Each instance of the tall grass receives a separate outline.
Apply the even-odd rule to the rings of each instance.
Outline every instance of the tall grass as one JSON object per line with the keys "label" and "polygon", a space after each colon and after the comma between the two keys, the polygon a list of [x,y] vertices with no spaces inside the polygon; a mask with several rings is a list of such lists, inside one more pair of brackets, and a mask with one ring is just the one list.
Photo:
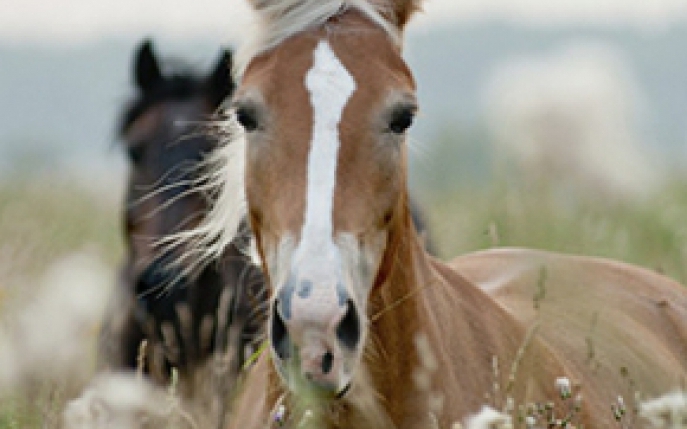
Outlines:
{"label": "tall grass", "polygon": [[119,230],[119,195],[99,193],[64,178],[45,176],[37,179],[5,178],[0,185],[0,429],[19,428],[57,428],[65,401],[76,394],[95,367],[95,340],[102,306],[110,292],[117,263],[121,258],[122,248]]}
{"label": "tall grass", "polygon": [[612,195],[597,194],[593,189],[587,193],[554,187],[534,186],[513,182],[491,187],[464,189],[450,195],[434,196],[428,208],[428,214],[441,256],[447,259],[468,252],[498,246],[530,247],[568,253],[612,258],[632,263],[664,273],[687,285],[687,180],[676,178],[655,193],[642,200],[615,199]]}
{"label": "tall grass", "polygon": [[[24,364],[42,366],[55,363],[54,368],[33,368],[19,374],[10,390],[0,384],[0,429],[19,428],[59,428],[63,408],[68,400],[74,398],[96,370],[93,357],[98,321],[92,312],[80,313],[74,309],[55,312],[68,320],[78,314],[94,319],[86,330],[60,330],[58,321],[33,325],[31,314],[48,314],[39,304],[44,301],[67,307],[76,301],[76,297],[60,304],[50,291],[74,291],[82,295],[91,289],[64,288],[64,283],[84,281],[97,284],[109,293],[122,254],[119,195],[101,195],[68,181],[52,179],[6,181],[0,184],[0,343],[6,333],[24,329],[39,329],[22,334],[29,345],[29,338],[54,337],[59,332],[74,333],[71,342],[80,344],[77,366],[61,363],[52,350],[32,349],[34,354],[45,353],[43,357],[26,358]],[[591,192],[567,191],[559,187],[535,186],[503,180],[499,186],[472,187],[425,198],[431,233],[441,255],[447,259],[467,252],[498,246],[519,246],[614,258],[661,271],[687,284],[687,178],[676,179],[642,201],[614,200],[612,196]],[[3,374],[0,361],[0,383]],[[74,273],[73,281],[66,273]]]}
{"label": "tall grass", "polygon": [[119,190],[95,190],[61,177],[46,176],[38,179],[11,178],[0,182],[0,250],[3,259],[12,258],[15,265],[18,261],[22,265],[13,267],[15,273],[34,272],[60,256],[80,248],[89,247],[98,252],[110,263],[118,261],[121,256]]}

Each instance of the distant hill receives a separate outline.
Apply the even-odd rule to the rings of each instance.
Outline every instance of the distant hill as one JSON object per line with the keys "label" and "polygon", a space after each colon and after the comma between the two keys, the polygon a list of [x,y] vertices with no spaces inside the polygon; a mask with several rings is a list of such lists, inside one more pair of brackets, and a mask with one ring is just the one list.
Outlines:
{"label": "distant hill", "polygon": [[482,109],[480,97],[487,77],[499,64],[503,64],[507,59],[525,55],[545,54],[573,40],[599,40],[613,45],[626,57],[645,97],[647,112],[646,137],[659,145],[661,150],[671,153],[680,153],[687,158],[687,25],[677,26],[660,33],[647,33],[631,29],[596,29],[574,28],[555,30],[538,30],[493,23],[486,25],[470,25],[438,29],[415,35],[407,41],[406,54],[416,74],[425,123],[420,126],[422,136],[431,136],[430,127],[435,129],[443,123],[458,123],[467,128],[479,122]]}
{"label": "distant hill", "polygon": [[[32,46],[0,46],[0,169],[6,169],[16,165],[68,162],[98,162],[107,164],[118,158],[116,147],[116,126],[120,110],[133,91],[130,81],[130,65],[132,52],[138,40],[124,40],[104,41],[98,44],[56,49]],[[179,51],[192,64],[208,68],[219,53],[219,47],[203,42],[182,47],[160,46],[162,55]]]}
{"label": "distant hill", "polygon": [[[536,30],[493,23],[433,29],[412,33],[406,45],[407,57],[416,75],[420,92],[422,115],[413,134],[414,139],[424,143],[443,138],[454,131],[481,135],[482,90],[485,80],[496,66],[515,56],[548,52],[570,40],[580,38],[604,40],[617,46],[627,57],[644,94],[649,115],[644,126],[646,139],[668,156],[687,158],[687,24],[658,33],[643,33],[637,30],[623,29],[606,30],[577,28],[554,30]],[[130,94],[129,69],[131,52],[137,40],[133,38],[125,40],[108,40],[95,44],[59,49],[31,46],[0,46],[0,171],[19,165],[81,165],[85,164],[120,165],[121,161],[113,147],[118,110]],[[197,40],[182,46],[173,46],[161,42],[159,48],[162,54],[188,58],[192,64],[207,68],[214,60],[220,46],[208,40]]]}

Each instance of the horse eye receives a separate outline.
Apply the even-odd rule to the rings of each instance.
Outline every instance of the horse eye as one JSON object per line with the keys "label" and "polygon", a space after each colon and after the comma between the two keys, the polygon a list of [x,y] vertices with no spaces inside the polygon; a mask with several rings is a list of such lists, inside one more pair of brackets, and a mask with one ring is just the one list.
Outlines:
{"label": "horse eye", "polygon": [[391,116],[389,123],[388,130],[395,134],[402,134],[412,125],[414,117],[414,110],[409,108],[402,108],[394,111]]}
{"label": "horse eye", "polygon": [[253,109],[248,107],[238,107],[235,113],[237,121],[243,127],[246,132],[250,132],[254,131],[259,128],[259,124],[257,116],[257,112]]}
{"label": "horse eye", "polygon": [[127,146],[127,153],[130,160],[133,164],[138,164],[142,161],[144,154],[144,144],[138,144],[136,145],[131,145]]}

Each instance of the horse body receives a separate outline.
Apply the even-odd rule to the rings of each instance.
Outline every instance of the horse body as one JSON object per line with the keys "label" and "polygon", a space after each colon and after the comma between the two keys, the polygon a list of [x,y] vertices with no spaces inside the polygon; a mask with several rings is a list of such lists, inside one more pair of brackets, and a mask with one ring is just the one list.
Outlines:
{"label": "horse body", "polygon": [[[420,245],[411,241],[395,254],[398,261],[390,269],[387,282],[380,286],[381,294],[371,297],[370,308],[369,339],[360,370],[360,379],[344,397],[326,405],[315,403],[309,411],[317,413],[317,406],[322,407],[316,427],[339,428],[406,428],[433,427],[435,423],[444,428],[478,411],[487,401],[495,406],[504,406],[508,398],[514,398],[515,406],[547,401],[560,403],[560,395],[553,384],[557,377],[574,376],[566,359],[560,359],[540,336],[528,339],[527,326],[521,323],[467,280],[441,263],[425,256]],[[299,427],[308,406],[299,402],[300,395],[287,390],[267,355],[248,374],[243,394],[235,405],[231,428],[269,428],[279,404],[284,404],[287,410],[286,427]],[[608,403],[616,398],[618,392],[613,392],[597,407],[588,406],[586,399],[583,409],[590,427],[602,427],[612,424],[613,418]],[[499,361],[501,372],[494,373],[493,360]],[[515,364],[517,368],[512,381],[510,370]],[[500,386],[501,392],[494,392],[494,385]]]}
{"label": "horse body", "polygon": [[[475,253],[453,260],[450,268],[438,261],[424,257],[419,246],[409,253],[415,264],[413,271],[400,262],[389,276],[389,296],[381,295],[371,305],[370,340],[360,372],[368,374],[364,383],[352,389],[339,403],[326,405],[319,423],[328,428],[405,428],[432,427],[434,417],[442,428],[477,412],[486,402],[500,408],[509,397],[515,399],[514,406],[550,402],[565,410],[553,381],[562,376],[581,386],[581,414],[578,421],[588,427],[612,427],[616,422],[610,408],[619,395],[632,403],[637,392],[644,398],[657,396],[687,382],[687,298],[681,285],[652,272],[617,262],[537,251],[509,249]],[[249,372],[244,391],[236,404],[231,428],[265,428],[272,422],[279,403],[287,407],[286,427],[297,427],[305,412],[278,377],[267,355]],[[494,373],[493,360],[497,361],[501,371]]]}
{"label": "horse body", "polygon": [[[141,365],[156,381],[167,382],[172,367],[178,368],[184,381],[214,353],[232,353],[234,367],[242,363],[245,347],[258,335],[259,308],[264,299],[261,295],[263,281],[258,269],[252,265],[242,251],[239,237],[214,260],[197,270],[187,269],[187,265],[174,262],[184,250],[160,244],[165,237],[194,228],[209,209],[209,198],[198,188],[201,168],[206,158],[218,145],[218,140],[205,126],[235,86],[229,74],[231,52],[224,52],[211,73],[203,77],[183,69],[173,72],[165,71],[156,57],[151,42],[146,41],[138,48],[133,71],[139,94],[127,107],[122,119],[121,132],[130,166],[124,216],[127,256],[114,297],[110,306],[101,338],[101,356],[106,366],[119,369],[133,369]],[[229,328],[233,324],[239,332],[229,339]],[[142,340],[148,340],[147,351],[139,352]]]}
{"label": "horse body", "polygon": [[[233,102],[235,117],[244,132],[222,150],[232,151],[224,169],[245,180],[246,207],[226,207],[210,216],[198,231],[236,230],[227,219],[246,209],[271,293],[267,329],[271,347],[247,373],[244,387],[234,405],[230,427],[245,429],[270,427],[389,428],[446,427],[478,411],[485,402],[516,411],[532,403],[552,402],[554,409],[565,409],[564,399],[554,384],[558,377],[568,377],[584,384],[578,421],[588,427],[609,427],[614,421],[609,406],[627,385],[618,375],[603,379],[585,368],[587,357],[573,341],[584,341],[590,323],[582,307],[570,327],[554,317],[565,308],[565,293],[575,290],[578,271],[587,273],[585,288],[620,299],[607,323],[602,313],[599,318],[615,336],[618,353],[598,347],[606,376],[623,365],[640,366],[639,391],[649,367],[660,373],[646,388],[666,391],[676,387],[687,372],[687,365],[680,361],[679,336],[656,332],[666,326],[665,316],[634,299],[632,290],[619,291],[619,283],[632,280],[634,290],[673,298],[679,308],[687,293],[666,279],[622,266],[616,269],[599,261],[550,256],[556,262],[546,286],[561,303],[549,316],[523,309],[528,301],[532,305],[527,282],[528,258],[514,258],[507,264],[491,263],[490,255],[457,262],[469,276],[428,256],[412,223],[407,193],[405,134],[417,110],[414,81],[399,52],[402,28],[419,3],[415,1],[256,0],[251,3],[263,20],[265,34],[258,38]],[[512,302],[488,287],[503,278],[517,280],[514,285]],[[686,320],[676,309],[674,332],[684,332]],[[623,335],[627,323],[631,329],[648,324],[644,331]],[[227,237],[209,237],[204,243],[225,243]],[[639,339],[653,348],[637,352]],[[245,167],[245,172],[228,169],[232,162]],[[582,300],[570,302],[572,311],[585,304]]]}
{"label": "horse body", "polygon": [[451,266],[484,290],[506,309],[523,326],[539,326],[538,335],[556,352],[560,359],[569,361],[570,376],[581,384],[582,391],[591,403],[607,404],[614,394],[633,398],[635,391],[646,397],[654,397],[666,392],[667,387],[685,386],[687,362],[687,298],[683,286],[665,277],[644,269],[608,260],[572,256],[522,249],[500,249],[463,256],[452,261]]}

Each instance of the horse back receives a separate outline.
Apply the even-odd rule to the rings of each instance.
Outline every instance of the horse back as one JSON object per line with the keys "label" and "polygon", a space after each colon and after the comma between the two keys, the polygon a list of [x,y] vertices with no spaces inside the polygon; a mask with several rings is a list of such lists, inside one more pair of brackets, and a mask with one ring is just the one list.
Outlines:
{"label": "horse back", "polygon": [[537,334],[573,373],[575,383],[579,383],[585,403],[608,410],[619,395],[632,400],[637,393],[645,398],[661,394],[684,385],[687,375],[687,289],[668,278],[645,269],[613,261],[518,249],[498,249],[463,256],[452,261],[451,266],[490,295],[517,320],[524,325],[537,327]]}

